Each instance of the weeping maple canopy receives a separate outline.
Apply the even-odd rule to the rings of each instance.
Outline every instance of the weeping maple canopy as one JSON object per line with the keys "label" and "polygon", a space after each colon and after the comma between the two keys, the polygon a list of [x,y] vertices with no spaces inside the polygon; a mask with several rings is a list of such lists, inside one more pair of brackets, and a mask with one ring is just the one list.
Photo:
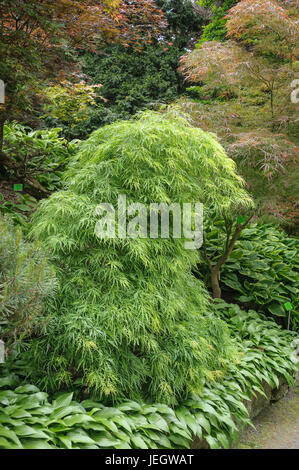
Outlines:
{"label": "weeping maple canopy", "polygon": [[199,392],[205,380],[215,380],[223,375],[227,362],[233,358],[234,350],[224,324],[211,313],[206,288],[191,274],[191,269],[198,261],[198,252],[184,249],[184,239],[117,238],[100,240],[95,234],[97,204],[108,202],[117,207],[118,194],[126,195],[128,203],[141,202],[147,206],[153,202],[202,202],[207,210],[230,210],[251,205],[251,200],[243,188],[243,181],[235,172],[235,163],[226,156],[223,149],[213,136],[197,128],[190,127],[184,118],[148,112],[135,119],[116,123],[97,130],[81,145],[66,174],[65,190],[54,193],[50,198],[41,202],[33,220],[32,235],[45,245],[57,269],[60,291],[54,303],[48,306],[49,319],[46,329],[30,346],[27,356],[35,379],[49,390],[75,382],[80,386],[108,401],[126,398],[147,399],[173,404],[193,393]]}

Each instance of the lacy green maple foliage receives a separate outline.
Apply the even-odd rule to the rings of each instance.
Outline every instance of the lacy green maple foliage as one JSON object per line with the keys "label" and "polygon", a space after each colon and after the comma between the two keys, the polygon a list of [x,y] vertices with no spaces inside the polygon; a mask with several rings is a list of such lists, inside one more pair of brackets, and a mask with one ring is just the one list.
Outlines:
{"label": "lacy green maple foliage", "polygon": [[141,202],[147,206],[153,202],[164,203],[193,201],[205,203],[206,211],[210,208],[227,211],[253,204],[243,187],[243,181],[235,172],[235,165],[212,135],[189,126],[184,118],[148,112],[136,120],[119,122],[96,130],[81,146],[66,175],[66,189],[55,193],[49,199],[42,201],[33,221],[32,236],[40,240],[47,249],[57,267],[57,274],[60,281],[60,292],[49,312],[50,319],[43,336],[32,342],[28,354],[34,380],[51,390],[74,382],[105,399],[147,397],[170,404],[199,390],[205,377],[213,380],[222,375],[224,367],[232,356],[232,349],[225,325],[211,314],[206,289],[191,275],[191,268],[197,263],[198,255],[195,250],[185,250],[184,239],[117,238],[99,239],[95,234],[95,225],[99,218],[95,213],[98,203],[107,202],[117,206],[118,194],[126,195],[128,203]]}

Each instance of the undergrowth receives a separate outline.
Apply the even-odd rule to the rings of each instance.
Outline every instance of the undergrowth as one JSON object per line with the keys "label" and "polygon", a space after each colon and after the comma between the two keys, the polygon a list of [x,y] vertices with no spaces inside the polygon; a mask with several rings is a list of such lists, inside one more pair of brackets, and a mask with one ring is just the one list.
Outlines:
{"label": "undergrowth", "polygon": [[72,392],[60,393],[53,397],[26,382],[26,372],[22,362],[8,363],[0,366],[0,402],[2,406],[0,413],[0,448],[27,448],[31,449],[68,448],[147,449],[178,449],[189,448],[195,436],[205,441],[210,448],[228,448],[238,441],[239,429],[251,424],[246,405],[249,399],[258,394],[264,394],[264,384],[268,383],[272,388],[278,387],[280,378],[292,386],[294,373],[297,368],[292,357],[294,350],[291,344],[295,337],[294,333],[283,330],[272,321],[263,317],[255,311],[244,312],[236,304],[228,304],[218,299],[212,306],[227,323],[239,351],[239,364],[230,364],[228,375],[220,382],[206,382],[201,393],[194,395],[174,408],[158,403],[130,401],[124,401],[113,407],[108,407],[98,402],[88,399],[81,402],[74,400]]}

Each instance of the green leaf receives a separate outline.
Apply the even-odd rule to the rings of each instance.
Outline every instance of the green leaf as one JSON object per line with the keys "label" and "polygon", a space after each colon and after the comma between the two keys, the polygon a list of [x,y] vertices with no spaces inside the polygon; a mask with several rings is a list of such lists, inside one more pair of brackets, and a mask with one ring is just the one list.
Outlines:
{"label": "green leaf", "polygon": [[75,430],[77,431],[68,432],[66,435],[67,439],[72,442],[75,443],[90,444],[94,444],[97,442],[96,441],[92,439],[85,433],[81,430]]}
{"label": "green leaf", "polygon": [[40,430],[30,426],[24,424],[22,425],[18,425],[14,426],[14,430],[17,435],[20,436],[25,437],[23,436],[28,436],[36,438],[40,438],[49,439],[49,437],[47,434]]}
{"label": "green leaf", "polygon": [[270,305],[269,304],[268,308],[271,313],[276,316],[280,316],[285,317],[285,312],[282,306],[283,305],[281,305],[277,303],[274,303]]}
{"label": "green leaf", "polygon": [[1,425],[0,426],[0,436],[3,437],[8,438],[14,442],[18,447],[21,447],[21,443],[15,432]]}
{"label": "green leaf", "polygon": [[64,417],[65,416],[73,414],[77,414],[82,413],[82,409],[78,406],[61,406],[63,407],[56,408],[55,411],[53,411],[49,417],[50,422],[54,422]]}
{"label": "green leaf", "polygon": [[190,440],[187,439],[181,436],[174,435],[170,435],[169,438],[169,440],[178,446],[179,449],[189,449],[190,447]]}
{"label": "green leaf", "polygon": [[217,440],[221,443],[223,448],[228,449],[230,448],[230,443],[228,437],[223,433],[217,433]]}
{"label": "green leaf", "polygon": [[131,438],[132,443],[133,443],[135,448],[140,449],[147,449],[148,447],[146,443],[144,441],[140,436],[141,435],[132,435]]}
{"label": "green leaf", "polygon": [[157,427],[163,431],[167,433],[169,430],[169,428],[166,420],[159,415],[157,414],[152,414],[147,417],[147,418],[149,422],[153,424]]}
{"label": "green leaf", "polygon": [[113,419],[114,423],[118,424],[128,431],[130,434],[132,431],[132,429],[126,418],[126,417],[121,416],[117,416]]}
{"label": "green leaf", "polygon": [[101,447],[104,448],[108,448],[113,447],[120,443],[120,441],[119,440],[112,437],[111,438],[107,437],[102,437],[104,438],[100,438],[96,439],[96,443]]}
{"label": "green leaf", "polygon": [[209,435],[210,436],[206,436],[205,438],[209,445],[211,449],[220,449],[221,447],[221,446],[218,440],[215,438]]}
{"label": "green leaf", "polygon": [[22,439],[22,445],[24,449],[52,449],[56,447],[50,445],[47,441],[43,440],[33,439]]}
{"label": "green leaf", "polygon": [[63,419],[63,423],[67,426],[73,426],[77,424],[82,424],[96,421],[92,418],[92,417],[82,413],[80,414],[75,414],[67,417]]}
{"label": "green leaf", "polygon": [[114,422],[111,420],[107,420],[109,419],[104,418],[99,414],[95,414],[93,417],[96,422],[102,424],[108,429],[112,431],[117,431],[118,429]]}
{"label": "green leaf", "polygon": [[68,407],[72,401],[73,395],[73,393],[65,393],[67,394],[62,394],[57,397],[56,398],[53,402],[54,409],[55,408],[57,408]]}
{"label": "green leaf", "polygon": [[36,386],[29,384],[27,384],[25,385],[20,386],[14,390],[16,391],[14,392],[19,393],[32,393],[39,392],[39,390]]}
{"label": "green leaf", "polygon": [[210,434],[211,430],[211,427],[209,421],[201,414],[196,413],[195,418],[196,418],[196,422],[202,427],[203,427],[208,434]]}
{"label": "green leaf", "polygon": [[122,411],[142,411],[142,409],[140,405],[136,402],[130,401],[126,402],[125,402],[118,406],[117,408]]}

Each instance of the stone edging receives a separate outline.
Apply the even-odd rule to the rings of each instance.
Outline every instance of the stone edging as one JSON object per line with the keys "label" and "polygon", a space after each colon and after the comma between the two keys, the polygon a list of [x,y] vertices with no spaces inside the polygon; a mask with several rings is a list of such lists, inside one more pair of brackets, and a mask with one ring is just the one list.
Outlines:
{"label": "stone edging", "polygon": [[[251,395],[251,400],[244,400],[244,404],[247,409],[251,420],[258,416],[263,410],[273,402],[275,402],[279,400],[285,396],[289,390],[289,386],[284,379],[279,378],[279,388],[272,388],[269,384],[264,381],[262,385],[263,385],[263,389],[266,396],[259,394],[261,393],[256,392],[256,396]],[[210,449],[209,445],[205,439],[200,439],[197,437],[195,437],[190,447],[192,449]],[[298,381],[298,374],[295,380]]]}

